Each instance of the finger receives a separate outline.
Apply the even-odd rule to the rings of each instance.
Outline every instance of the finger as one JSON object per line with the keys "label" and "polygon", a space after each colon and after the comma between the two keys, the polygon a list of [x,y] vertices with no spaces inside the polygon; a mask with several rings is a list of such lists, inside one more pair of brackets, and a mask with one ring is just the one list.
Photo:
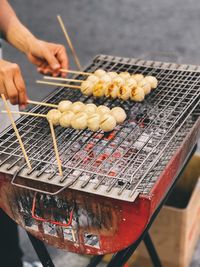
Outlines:
{"label": "finger", "polygon": [[2,79],[1,81],[0,79],[0,94],[4,94],[4,95],[6,98],[7,100],[8,98],[7,92],[5,86]]}
{"label": "finger", "polygon": [[45,50],[44,56],[46,60],[50,66],[51,69],[53,70],[57,70],[61,67],[60,66],[59,62],[54,54],[49,50]]}
{"label": "finger", "polygon": [[18,91],[15,85],[13,80],[13,76],[8,76],[4,81],[5,90],[6,90],[8,98],[11,104],[15,105],[18,104]]}
{"label": "finger", "polygon": [[[57,55],[56,55],[59,62],[61,66],[61,68],[66,69],[68,69],[68,59],[65,48],[63,47],[58,51]],[[62,72],[61,75],[62,77],[66,77],[66,73]]]}
{"label": "finger", "polygon": [[16,87],[18,91],[18,97],[19,105],[24,107],[25,106],[27,105],[27,96],[25,83],[23,79],[20,71],[19,71],[15,73],[14,78],[14,82]]}
{"label": "finger", "polygon": [[49,75],[50,73],[50,75],[54,72],[52,70],[48,65],[47,67],[39,68],[38,71],[42,74]]}
{"label": "finger", "polygon": [[37,68],[38,72],[43,73],[44,70],[49,66],[47,62],[45,61]]}
{"label": "finger", "polygon": [[39,67],[43,65],[42,64],[44,63],[44,60],[40,58],[30,55],[28,55],[28,59],[29,59],[31,63]]}

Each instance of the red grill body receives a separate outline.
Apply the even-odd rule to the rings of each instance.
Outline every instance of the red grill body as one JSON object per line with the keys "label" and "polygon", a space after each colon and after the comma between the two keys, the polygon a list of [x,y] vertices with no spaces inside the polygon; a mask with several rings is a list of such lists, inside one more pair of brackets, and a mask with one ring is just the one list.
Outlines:
{"label": "red grill body", "polygon": [[[148,193],[140,191],[134,201],[128,201],[121,199],[112,198],[112,190],[110,197],[91,192],[85,192],[75,189],[75,183],[64,189],[59,194],[53,195],[47,195],[39,193],[35,194],[35,190],[30,190],[11,185],[12,174],[6,173],[4,164],[2,164],[0,171],[0,200],[1,206],[8,215],[24,228],[39,239],[58,248],[65,249],[69,251],[84,254],[106,254],[118,251],[128,246],[136,241],[141,235],[147,226],[152,216],[174,182],[175,178],[180,171],[197,142],[200,132],[200,121],[198,118],[198,108],[191,111],[195,113],[195,118],[193,122],[186,127],[187,122],[182,121],[184,126],[180,129],[187,129],[185,136],[176,145],[176,134],[164,151],[173,151],[163,168],[161,169],[158,177],[151,188]],[[57,189],[57,185],[42,182],[38,179],[31,179],[32,188],[39,186],[44,191],[50,190],[54,191]],[[152,64],[162,64],[151,62],[142,62],[134,60],[135,66],[142,66]],[[30,185],[30,180],[23,177],[21,173],[17,179],[21,179],[23,186]],[[70,220],[70,211],[72,215],[71,225],[64,227],[50,222],[61,222],[67,224]],[[34,197],[35,203],[34,215],[39,218],[45,219],[41,220],[34,219],[32,215]],[[122,62],[122,59],[114,59],[108,57],[109,62]],[[162,161],[161,156],[155,166],[161,165]],[[105,61],[108,58],[102,57]],[[157,168],[152,165],[152,169]],[[180,66],[175,67],[180,68]]]}

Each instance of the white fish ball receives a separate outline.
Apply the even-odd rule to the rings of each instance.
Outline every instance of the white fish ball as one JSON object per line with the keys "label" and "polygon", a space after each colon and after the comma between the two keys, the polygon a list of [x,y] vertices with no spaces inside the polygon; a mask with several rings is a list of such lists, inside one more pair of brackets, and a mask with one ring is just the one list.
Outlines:
{"label": "white fish ball", "polygon": [[58,110],[63,113],[64,112],[68,111],[68,109],[69,111],[72,104],[72,102],[68,100],[64,100],[60,102],[59,102],[58,106]]}
{"label": "white fish ball", "polygon": [[144,90],[140,87],[138,87],[131,90],[131,96],[130,94],[131,100],[138,102],[142,102],[144,100],[145,96]]}
{"label": "white fish ball", "polygon": [[85,106],[82,102],[78,101],[76,102],[74,102],[71,106],[71,111],[76,114],[77,113],[82,112],[84,110]]}
{"label": "white fish ball", "polygon": [[87,118],[88,118],[87,114],[83,112],[78,112],[80,113],[75,114],[72,120],[71,121],[71,126],[75,129],[79,130],[83,130],[87,128]]}
{"label": "white fish ball", "polygon": [[112,115],[108,114],[103,114],[105,115],[101,116],[100,123],[100,127],[104,132],[108,132],[113,130],[116,126],[116,121],[114,117]]}
{"label": "white fish ball", "polygon": [[87,123],[88,129],[90,129],[92,131],[98,131],[100,127],[100,115],[97,113],[95,113],[91,115],[88,117]]}
{"label": "white fish ball", "polygon": [[81,84],[81,91],[84,95],[88,95],[88,96],[92,95],[94,84],[92,81],[86,80],[87,81],[83,81]]}
{"label": "white fish ball", "polygon": [[155,89],[158,85],[158,81],[156,77],[152,76],[146,76],[144,79],[150,83],[151,89]]}
{"label": "white fish ball", "polygon": [[71,126],[71,122],[73,118],[75,115],[72,111],[67,111],[65,112],[61,115],[61,116],[59,120],[60,126],[65,127],[63,128],[67,128]]}
{"label": "white fish ball", "polygon": [[102,69],[98,69],[94,72],[94,76],[95,75],[100,78],[101,77],[106,74],[106,73],[107,72]]}
{"label": "white fish ball", "polygon": [[123,123],[125,120],[127,116],[126,113],[123,108],[119,107],[115,107],[111,109],[111,113],[110,113],[115,119],[118,124]]}
{"label": "white fish ball", "polygon": [[59,125],[59,120],[61,116],[61,112],[59,110],[55,109],[51,109],[47,114],[47,119],[52,122],[53,125],[55,126]]}
{"label": "white fish ball", "polygon": [[97,114],[102,115],[110,113],[110,110],[107,106],[101,105],[97,107],[96,113],[99,113]]}

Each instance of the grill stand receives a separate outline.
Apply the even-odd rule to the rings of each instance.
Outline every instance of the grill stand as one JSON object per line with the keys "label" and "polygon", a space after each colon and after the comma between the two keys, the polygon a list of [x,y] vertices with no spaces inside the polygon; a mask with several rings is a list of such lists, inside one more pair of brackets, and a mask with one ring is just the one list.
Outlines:
{"label": "grill stand", "polygon": [[[157,209],[154,213],[148,225],[145,230],[137,241],[133,244],[125,249],[119,252],[115,253],[110,261],[107,266],[108,267],[123,267],[124,265],[135,251],[138,246],[141,242],[142,241],[144,241],[146,247],[152,261],[154,267],[162,267],[162,265],[155,247],[148,232],[151,226],[172,191],[177,181],[187,165],[189,161],[193,155],[197,147],[197,145],[195,145],[193,149],[188,155],[182,168],[176,177],[172,186],[165,197],[164,198],[159,205]],[[47,250],[43,242],[34,237],[29,233],[27,232],[28,235],[34,249],[40,260],[43,265],[43,267],[55,267]],[[103,255],[99,255],[101,256],[94,256],[86,267],[96,267],[101,261],[103,257]]]}

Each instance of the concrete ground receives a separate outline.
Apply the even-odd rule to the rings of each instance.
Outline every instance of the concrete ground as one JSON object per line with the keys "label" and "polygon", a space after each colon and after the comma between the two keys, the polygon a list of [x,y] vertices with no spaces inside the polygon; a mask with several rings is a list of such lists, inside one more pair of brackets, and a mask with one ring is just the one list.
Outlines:
{"label": "concrete ground", "polygon": [[[65,40],[56,19],[56,14],[61,14],[69,30],[70,34],[79,56],[83,65],[89,61],[97,54],[101,53],[127,57],[144,57],[147,53],[152,52],[158,53],[162,52],[175,54],[174,60],[183,63],[200,64],[200,55],[199,51],[200,43],[199,27],[200,23],[199,15],[200,5],[200,1],[196,0],[172,0],[164,1],[154,0],[150,1],[146,0],[137,1],[131,0],[67,0],[69,1],[61,0],[56,1],[50,0],[36,1],[16,0],[18,1],[10,0],[17,13],[21,19],[39,38],[54,42],[60,42],[65,44]],[[33,66],[27,62],[25,57],[8,45],[4,45],[4,57],[8,60],[18,63],[21,67],[27,86],[30,98],[35,100],[41,99],[53,89],[41,86],[35,84],[35,79],[39,77]],[[50,248],[51,254],[57,267],[62,267],[66,266],[75,267],[85,267],[88,260],[80,256]],[[25,254],[25,258],[33,261],[36,257],[22,229],[21,232],[21,241]],[[200,266],[200,244],[199,244],[191,266],[196,267]],[[70,60],[70,64],[74,68],[73,60]]]}

